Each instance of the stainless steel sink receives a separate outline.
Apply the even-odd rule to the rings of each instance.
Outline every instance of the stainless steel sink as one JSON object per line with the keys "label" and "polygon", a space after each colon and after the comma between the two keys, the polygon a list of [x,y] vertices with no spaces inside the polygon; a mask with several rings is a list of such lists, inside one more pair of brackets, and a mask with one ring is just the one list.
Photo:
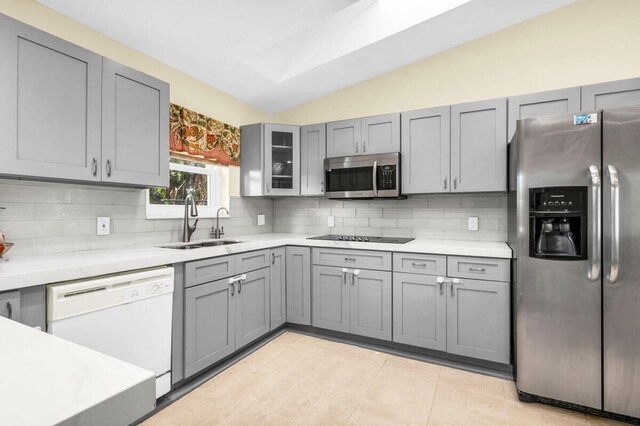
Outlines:
{"label": "stainless steel sink", "polygon": [[186,250],[205,247],[210,247],[241,243],[241,241],[221,240],[216,240],[214,241],[208,241],[196,243],[188,243],[180,245],[161,246],[162,248],[166,248],[182,250]]}

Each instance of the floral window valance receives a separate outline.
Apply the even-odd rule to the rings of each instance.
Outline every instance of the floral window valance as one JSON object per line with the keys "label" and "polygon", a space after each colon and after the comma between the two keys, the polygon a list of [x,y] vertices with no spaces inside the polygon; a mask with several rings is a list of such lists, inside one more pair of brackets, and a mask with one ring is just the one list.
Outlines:
{"label": "floral window valance", "polygon": [[220,165],[239,165],[240,151],[240,129],[218,121],[175,104],[170,104],[170,150],[172,156],[183,158],[195,157],[195,160],[213,163]]}

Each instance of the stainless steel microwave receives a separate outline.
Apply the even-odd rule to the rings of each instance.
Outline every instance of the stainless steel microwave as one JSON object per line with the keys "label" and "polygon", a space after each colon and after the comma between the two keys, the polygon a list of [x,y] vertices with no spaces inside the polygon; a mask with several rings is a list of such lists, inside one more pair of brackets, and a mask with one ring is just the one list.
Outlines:
{"label": "stainless steel microwave", "polygon": [[377,198],[405,198],[401,196],[400,171],[400,153],[378,154],[330,158],[324,159],[325,179],[325,198],[336,199]]}

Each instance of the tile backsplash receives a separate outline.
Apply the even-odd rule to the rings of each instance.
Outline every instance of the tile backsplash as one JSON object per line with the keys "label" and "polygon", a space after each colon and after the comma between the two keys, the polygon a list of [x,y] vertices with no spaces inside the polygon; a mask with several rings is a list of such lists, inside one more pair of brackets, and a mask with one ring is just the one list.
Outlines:
{"label": "tile backsplash", "polygon": [[[476,240],[487,241],[507,241],[507,194],[462,195],[461,194],[411,196],[404,200],[327,200],[323,198],[310,198],[280,199],[274,201],[274,232],[282,232],[312,234],[335,234],[412,237],[434,239]],[[467,231],[467,219],[471,215],[479,218],[479,231]],[[327,226],[327,218],[330,214],[335,217],[335,227],[331,228]]]}
{"label": "tile backsplash", "polygon": [[[45,254],[63,252],[149,245],[180,241],[183,227],[183,219],[166,219],[146,220],[145,189],[114,188],[71,184],[33,182],[7,179],[0,179],[0,207],[7,207],[0,215],[0,230],[6,235],[7,240],[16,243],[10,254]],[[273,201],[269,199],[231,197],[230,202],[231,217],[219,220],[225,231],[225,237],[273,232]],[[215,219],[202,218],[191,240],[208,238],[211,227],[215,225]],[[106,236],[96,236],[96,219],[99,215],[111,217],[111,234]],[[257,214],[266,214],[266,226],[257,226]]]}

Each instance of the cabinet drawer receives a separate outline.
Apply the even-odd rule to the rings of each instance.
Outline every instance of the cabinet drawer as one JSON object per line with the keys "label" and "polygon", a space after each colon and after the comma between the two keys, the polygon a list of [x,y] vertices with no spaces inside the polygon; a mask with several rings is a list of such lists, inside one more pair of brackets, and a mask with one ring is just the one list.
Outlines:
{"label": "cabinet drawer", "polygon": [[446,276],[446,257],[444,256],[407,253],[393,253],[393,268],[394,272],[402,272],[429,275],[437,275]]}
{"label": "cabinet drawer", "polygon": [[20,291],[10,291],[8,292],[0,293],[0,316],[20,322],[20,311],[21,307],[20,298]]}
{"label": "cabinet drawer", "polygon": [[239,274],[267,267],[270,265],[270,261],[269,250],[260,250],[245,253],[237,254],[235,257],[235,274]]}
{"label": "cabinet drawer", "polygon": [[508,259],[472,258],[474,257],[453,257],[449,256],[447,265],[448,273],[447,275],[451,277],[470,278],[485,280],[492,280],[506,282],[510,282],[510,263]]}
{"label": "cabinet drawer", "polygon": [[222,257],[211,258],[187,263],[185,267],[185,287],[189,287],[217,280],[231,276],[235,274],[235,267],[234,256],[224,256]]}
{"label": "cabinet drawer", "polygon": [[391,270],[391,253],[384,252],[357,250],[323,249],[313,249],[313,265],[320,265],[345,267],[382,270]]}

